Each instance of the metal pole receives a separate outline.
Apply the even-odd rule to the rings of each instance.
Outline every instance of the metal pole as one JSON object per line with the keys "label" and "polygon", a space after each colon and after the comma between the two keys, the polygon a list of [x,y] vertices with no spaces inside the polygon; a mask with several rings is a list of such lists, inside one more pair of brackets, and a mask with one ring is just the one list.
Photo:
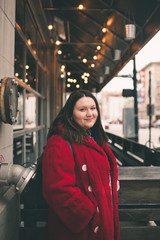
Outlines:
{"label": "metal pole", "polygon": [[148,110],[149,114],[149,146],[151,149],[151,121],[152,117],[151,108],[151,71],[149,71],[149,112]]}
{"label": "metal pole", "polygon": [[139,141],[138,136],[138,112],[137,97],[137,81],[136,72],[137,74],[136,69],[136,65],[135,56],[133,59],[133,76],[134,92],[134,112],[135,128],[135,141],[139,142],[137,141]]}

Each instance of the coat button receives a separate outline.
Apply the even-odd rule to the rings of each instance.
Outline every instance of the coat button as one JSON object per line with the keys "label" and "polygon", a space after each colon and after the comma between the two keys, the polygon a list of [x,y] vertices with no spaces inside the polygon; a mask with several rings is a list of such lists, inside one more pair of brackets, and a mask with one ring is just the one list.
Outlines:
{"label": "coat button", "polygon": [[99,226],[96,226],[94,230],[94,233],[97,233],[99,228]]}
{"label": "coat button", "polygon": [[87,165],[85,163],[83,166],[82,164],[82,169],[83,171],[87,171]]}
{"label": "coat button", "polygon": [[88,191],[91,192],[92,192],[92,187],[90,186],[88,186]]}

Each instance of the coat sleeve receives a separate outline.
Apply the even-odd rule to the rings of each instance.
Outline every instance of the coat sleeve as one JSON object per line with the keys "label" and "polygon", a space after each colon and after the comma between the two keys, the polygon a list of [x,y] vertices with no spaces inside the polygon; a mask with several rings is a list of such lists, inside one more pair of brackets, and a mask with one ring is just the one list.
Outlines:
{"label": "coat sleeve", "polygon": [[69,145],[62,137],[58,136],[52,136],[48,141],[47,145],[45,149],[42,163],[43,181],[43,194],[47,202],[50,207],[59,217],[66,225],[71,231],[77,233],[84,229],[90,221],[96,211],[95,206],[87,196],[83,194],[79,187],[76,186],[75,166],[75,162]]}

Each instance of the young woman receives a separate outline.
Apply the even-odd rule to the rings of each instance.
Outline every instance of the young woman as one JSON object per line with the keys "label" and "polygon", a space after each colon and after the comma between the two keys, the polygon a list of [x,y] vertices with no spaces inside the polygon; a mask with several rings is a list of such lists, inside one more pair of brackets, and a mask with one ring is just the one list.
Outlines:
{"label": "young woman", "polygon": [[101,124],[99,107],[96,98],[88,91],[84,90],[80,90],[72,93],[68,99],[64,107],[60,112],[55,120],[50,127],[47,144],[45,148],[43,160],[43,194],[49,206],[49,212],[46,230],[46,240],[119,240],[120,236],[118,210],[118,198],[117,194],[118,170],[115,157],[107,145],[107,140]]}

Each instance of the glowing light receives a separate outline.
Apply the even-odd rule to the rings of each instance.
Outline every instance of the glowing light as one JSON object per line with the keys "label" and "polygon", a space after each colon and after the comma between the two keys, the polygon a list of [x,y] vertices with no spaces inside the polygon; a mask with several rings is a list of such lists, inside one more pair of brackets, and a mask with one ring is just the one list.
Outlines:
{"label": "glowing light", "polygon": [[94,68],[95,66],[94,62],[93,64],[92,62],[91,67]]}
{"label": "glowing light", "polygon": [[80,88],[80,85],[78,84],[76,84],[76,88]]}
{"label": "glowing light", "polygon": [[95,55],[94,57],[93,55],[93,59],[96,60],[99,58]]}
{"label": "glowing light", "polygon": [[64,72],[65,70],[65,65],[61,65],[61,71]]}
{"label": "glowing light", "polygon": [[60,45],[61,42],[58,40],[54,43],[57,45]]}
{"label": "glowing light", "polygon": [[87,63],[87,59],[85,58],[81,61],[83,61],[83,63]]}
{"label": "glowing light", "polygon": [[84,7],[81,3],[78,7],[79,10],[82,10]]}
{"label": "glowing light", "polygon": [[97,50],[100,50],[101,48],[101,46],[99,44],[97,47]]}
{"label": "glowing light", "polygon": [[19,75],[19,73],[15,73],[15,76],[18,77]]}
{"label": "glowing light", "polygon": [[58,54],[61,55],[62,53],[62,51],[60,50],[58,50]]}
{"label": "glowing light", "polygon": [[29,65],[27,65],[24,67],[28,70],[29,69]]}
{"label": "glowing light", "polygon": [[72,85],[68,83],[67,86],[68,88]]}
{"label": "glowing light", "polygon": [[64,78],[64,74],[61,74],[60,77],[63,78]]}
{"label": "glowing light", "polygon": [[25,79],[26,84],[28,81],[28,79]]}
{"label": "glowing light", "polygon": [[70,76],[71,74],[71,72],[67,72],[67,75]]}
{"label": "glowing light", "polygon": [[110,18],[107,22],[107,26],[110,26],[112,24],[113,20],[113,18]]}
{"label": "glowing light", "polygon": [[48,25],[48,29],[51,30],[53,29],[53,25],[49,24],[51,25]]}
{"label": "glowing light", "polygon": [[107,32],[107,28],[103,27],[105,28],[102,28],[102,32],[104,33]]}
{"label": "glowing light", "polygon": [[28,45],[31,45],[32,43],[30,39],[27,40]]}

